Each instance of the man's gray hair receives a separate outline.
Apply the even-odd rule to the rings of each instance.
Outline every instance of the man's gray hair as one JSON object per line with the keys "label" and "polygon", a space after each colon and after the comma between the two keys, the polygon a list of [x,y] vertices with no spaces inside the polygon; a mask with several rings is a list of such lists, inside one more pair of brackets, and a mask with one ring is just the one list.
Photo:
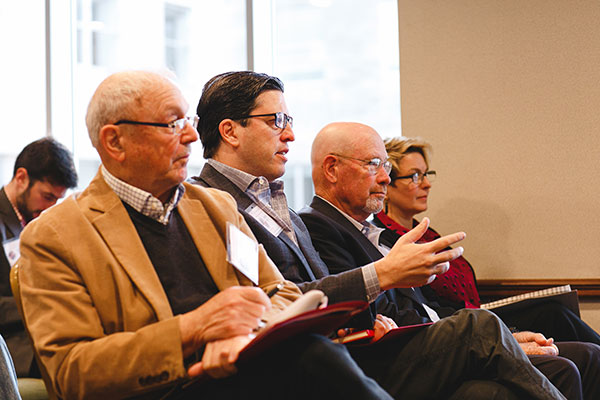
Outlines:
{"label": "man's gray hair", "polygon": [[99,133],[102,127],[108,124],[113,124],[119,120],[131,118],[136,108],[141,107],[144,103],[144,97],[148,89],[153,87],[158,82],[163,80],[174,81],[174,74],[169,71],[122,71],[111,75],[100,84],[92,97],[88,106],[86,117],[86,124],[89,136],[93,146],[97,148],[99,140]]}

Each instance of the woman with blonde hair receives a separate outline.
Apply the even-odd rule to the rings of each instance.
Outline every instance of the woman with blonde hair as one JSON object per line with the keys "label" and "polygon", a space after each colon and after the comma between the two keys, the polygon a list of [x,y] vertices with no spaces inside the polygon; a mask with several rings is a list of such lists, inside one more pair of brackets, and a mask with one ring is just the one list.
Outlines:
{"label": "woman with blonde hair", "polygon": [[[427,210],[427,202],[432,185],[437,173],[429,169],[431,146],[421,139],[398,137],[384,140],[392,168],[390,175],[391,181],[387,189],[384,210],[373,217],[375,225],[386,229],[381,236],[383,243],[390,246],[402,235],[419,223],[414,216]],[[496,312],[508,326],[522,331],[527,330],[541,332],[548,337],[552,337],[558,341],[579,341],[600,344],[600,336],[574,313],[558,302],[547,301],[519,310]],[[438,277],[427,287],[422,288],[423,293],[431,300],[453,308],[475,308],[481,306],[476,284],[475,272],[467,260],[462,256],[451,262],[448,272]],[[429,242],[441,236],[430,227],[420,241]]]}
{"label": "woman with blonde hair", "polygon": [[[391,182],[388,186],[384,210],[374,216],[374,224],[384,229],[380,236],[380,243],[391,248],[397,239],[418,224],[414,216],[427,210],[427,203],[432,183],[436,177],[436,172],[429,169],[431,146],[421,139],[400,137],[388,139],[384,141],[392,169],[390,173]],[[579,372],[582,385],[583,399],[600,399],[600,387],[597,383],[597,377],[600,373],[600,336],[574,313],[559,303],[548,301],[520,310],[509,312],[495,312],[507,325],[518,332],[513,333],[519,342],[518,335],[539,335],[531,332],[540,332],[558,348],[560,357],[572,361]],[[429,285],[420,289],[429,302],[436,302],[443,306],[457,309],[465,307],[476,308],[480,306],[474,270],[463,256],[450,262],[450,268],[446,273],[438,277]],[[430,227],[420,240],[424,242],[429,242],[441,236]]]}

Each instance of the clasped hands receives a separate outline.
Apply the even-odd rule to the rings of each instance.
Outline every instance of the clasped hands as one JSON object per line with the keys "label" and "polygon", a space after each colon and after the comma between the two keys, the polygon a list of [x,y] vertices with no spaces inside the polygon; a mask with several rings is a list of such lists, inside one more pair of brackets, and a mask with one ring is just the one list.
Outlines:
{"label": "clasped hands", "polygon": [[548,355],[557,356],[559,353],[558,347],[554,343],[553,338],[545,338],[544,334],[526,331],[522,332],[513,333],[513,336],[517,341],[524,352],[528,355]]}

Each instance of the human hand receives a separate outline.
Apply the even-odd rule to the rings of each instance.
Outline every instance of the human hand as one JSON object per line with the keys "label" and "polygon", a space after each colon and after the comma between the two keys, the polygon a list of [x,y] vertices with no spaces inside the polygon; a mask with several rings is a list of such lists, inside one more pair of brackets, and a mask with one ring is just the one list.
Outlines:
{"label": "human hand", "polygon": [[267,295],[260,289],[255,287],[241,287],[237,286],[225,289],[194,310],[180,316],[179,320],[184,357],[190,355],[204,344],[213,341],[225,339],[236,336],[251,334],[259,325],[263,315],[272,305]]}
{"label": "human hand", "polygon": [[384,316],[380,314],[377,314],[376,319],[374,325],[374,331],[373,342],[377,341],[382,337],[389,331],[392,329],[397,328],[397,326],[394,320],[388,317]]}
{"label": "human hand", "polygon": [[557,356],[559,353],[558,347],[554,343],[553,338],[545,338],[544,334],[526,331],[522,332],[513,333],[513,337],[516,339],[520,346],[527,355],[550,355]]}
{"label": "human hand", "polygon": [[387,256],[374,263],[380,283],[380,287],[384,290],[400,287],[409,287],[422,286],[432,282],[436,275],[445,273],[449,267],[449,262],[463,254],[463,247],[447,250],[443,249],[466,238],[464,231],[444,236],[428,243],[420,244],[416,243],[427,230],[429,223],[429,218],[424,218],[419,225],[401,237],[391,249]]}
{"label": "human hand", "polygon": [[254,335],[241,335],[226,339],[214,341],[207,343],[201,362],[193,364],[188,370],[188,375],[194,377],[206,374],[213,378],[223,378],[235,374],[237,370],[235,363],[241,350],[254,338]]}

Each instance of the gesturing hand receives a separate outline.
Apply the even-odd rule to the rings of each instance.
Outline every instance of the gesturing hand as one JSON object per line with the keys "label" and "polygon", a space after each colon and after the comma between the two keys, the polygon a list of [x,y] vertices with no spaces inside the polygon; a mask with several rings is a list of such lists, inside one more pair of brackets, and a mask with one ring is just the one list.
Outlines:
{"label": "gesturing hand", "polygon": [[460,232],[444,236],[431,242],[422,244],[416,243],[427,230],[429,223],[429,218],[424,218],[419,225],[401,237],[391,249],[387,256],[374,263],[380,283],[380,287],[384,290],[397,287],[408,287],[421,286],[429,283],[435,279],[435,275],[445,273],[449,267],[448,262],[462,255],[463,247],[448,250],[444,250],[449,246],[462,240],[467,236],[464,232]]}

